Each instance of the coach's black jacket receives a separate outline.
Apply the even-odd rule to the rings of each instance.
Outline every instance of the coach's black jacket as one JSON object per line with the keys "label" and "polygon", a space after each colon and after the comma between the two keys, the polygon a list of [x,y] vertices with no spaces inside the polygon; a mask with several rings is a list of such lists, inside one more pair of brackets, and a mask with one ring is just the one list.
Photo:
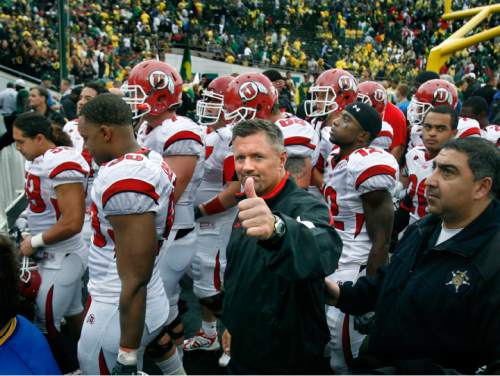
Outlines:
{"label": "coach's black jacket", "polygon": [[320,366],[310,361],[322,357],[325,346],[329,339],[329,331],[325,316],[324,277],[334,272],[342,249],[342,243],[334,228],[329,225],[329,215],[327,207],[313,196],[298,187],[288,175],[265,199],[272,211],[284,220],[287,230],[283,238],[276,245],[247,236],[236,219],[227,249],[227,266],[224,277],[224,289],[225,293],[222,320],[232,336],[231,356],[234,361],[253,373],[289,373],[312,370]]}
{"label": "coach's black jacket", "polygon": [[[376,321],[369,338],[369,352],[387,365],[405,364],[416,369],[417,373],[423,373],[425,367],[433,363],[446,368],[453,368],[468,373],[474,373],[478,366],[494,363],[500,359],[500,204],[493,201],[483,213],[459,233],[438,246],[434,246],[441,230],[441,219],[434,215],[428,215],[409,228],[397,246],[390,265],[380,269],[377,278],[361,277],[354,286],[350,282],[342,285],[338,306],[344,313],[361,314],[376,309]],[[438,371],[430,369],[434,374]]]}

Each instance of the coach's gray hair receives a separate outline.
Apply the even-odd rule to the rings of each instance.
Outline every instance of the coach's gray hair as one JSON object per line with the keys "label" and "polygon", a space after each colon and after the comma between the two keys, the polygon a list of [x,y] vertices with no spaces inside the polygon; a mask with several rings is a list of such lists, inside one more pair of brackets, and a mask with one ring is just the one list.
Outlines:
{"label": "coach's gray hair", "polygon": [[278,126],[269,121],[265,120],[257,119],[251,120],[245,120],[239,123],[233,127],[232,135],[232,139],[233,143],[238,136],[242,138],[259,133],[264,133],[266,136],[270,144],[276,148],[279,153],[281,153],[285,151],[283,134]]}
{"label": "coach's gray hair", "polygon": [[442,149],[449,149],[458,151],[467,155],[469,168],[470,168],[474,176],[475,182],[489,176],[492,180],[492,185],[490,193],[491,198],[498,197],[500,193],[500,152],[492,142],[478,137],[471,137],[463,139],[454,139],[448,142]]}

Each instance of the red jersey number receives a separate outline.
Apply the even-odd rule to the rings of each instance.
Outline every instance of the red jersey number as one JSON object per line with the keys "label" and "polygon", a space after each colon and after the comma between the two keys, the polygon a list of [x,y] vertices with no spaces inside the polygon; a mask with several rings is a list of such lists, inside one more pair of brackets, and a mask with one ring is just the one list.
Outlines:
{"label": "red jersey number", "polygon": [[41,182],[39,177],[28,173],[26,183],[25,189],[27,197],[29,201],[30,210],[35,213],[41,213],[45,210],[46,206],[45,202],[41,196]]}
{"label": "red jersey number", "polygon": [[[427,213],[426,209],[427,207],[427,202],[425,196],[426,179],[424,179],[418,184],[417,176],[413,174],[409,175],[409,194],[412,204],[411,212],[414,213],[416,212],[419,218],[424,217]],[[417,208],[413,207],[413,203],[415,195],[417,195]]]}
{"label": "red jersey number", "polygon": [[93,239],[93,244],[98,247],[102,248],[102,247],[106,246],[106,240],[104,235],[102,234],[100,226],[100,222],[98,216],[98,211],[97,207],[94,202],[91,205],[91,224],[94,231]]}

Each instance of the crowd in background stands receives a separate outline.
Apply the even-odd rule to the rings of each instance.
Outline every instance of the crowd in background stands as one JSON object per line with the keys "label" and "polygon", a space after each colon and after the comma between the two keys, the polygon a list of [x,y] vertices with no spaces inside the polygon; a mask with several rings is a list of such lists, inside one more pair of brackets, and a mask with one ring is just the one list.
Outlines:
{"label": "crowd in background stands", "polygon": [[[184,46],[187,39],[192,49],[212,52],[213,58],[232,63],[267,66],[271,65],[291,70],[315,74],[332,67],[350,70],[355,76],[410,81],[420,70],[425,69],[425,59],[431,47],[440,43],[461,25],[461,20],[453,24],[440,20],[443,8],[443,0],[379,0],[374,3],[355,0],[336,1],[324,0],[224,0],[203,1],[99,0],[91,2],[80,0],[68,0],[70,11],[69,39],[70,57],[69,68],[75,82],[83,82],[98,78],[121,82],[127,75],[129,67],[144,59],[169,51],[171,47]],[[59,77],[57,1],[15,0],[3,0],[0,16],[0,60],[2,64],[37,77],[47,74]],[[500,48],[490,41],[467,49],[456,55],[442,71],[458,78],[469,72],[491,77],[498,62]],[[454,0],[454,9],[494,3],[494,0]],[[498,18],[492,17],[485,27],[497,24]]]}

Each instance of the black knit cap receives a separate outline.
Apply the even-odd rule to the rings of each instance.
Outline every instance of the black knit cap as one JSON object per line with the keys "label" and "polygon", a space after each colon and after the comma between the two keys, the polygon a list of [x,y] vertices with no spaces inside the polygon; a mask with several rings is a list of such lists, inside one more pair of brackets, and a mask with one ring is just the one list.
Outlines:
{"label": "black knit cap", "polygon": [[261,73],[264,75],[272,82],[274,82],[280,80],[286,80],[278,70],[272,69],[270,69],[263,72]]}
{"label": "black knit cap", "polygon": [[371,134],[374,139],[379,133],[382,127],[382,121],[380,116],[378,112],[373,108],[369,105],[361,102],[357,102],[346,106],[345,110],[355,118],[363,129]]}

